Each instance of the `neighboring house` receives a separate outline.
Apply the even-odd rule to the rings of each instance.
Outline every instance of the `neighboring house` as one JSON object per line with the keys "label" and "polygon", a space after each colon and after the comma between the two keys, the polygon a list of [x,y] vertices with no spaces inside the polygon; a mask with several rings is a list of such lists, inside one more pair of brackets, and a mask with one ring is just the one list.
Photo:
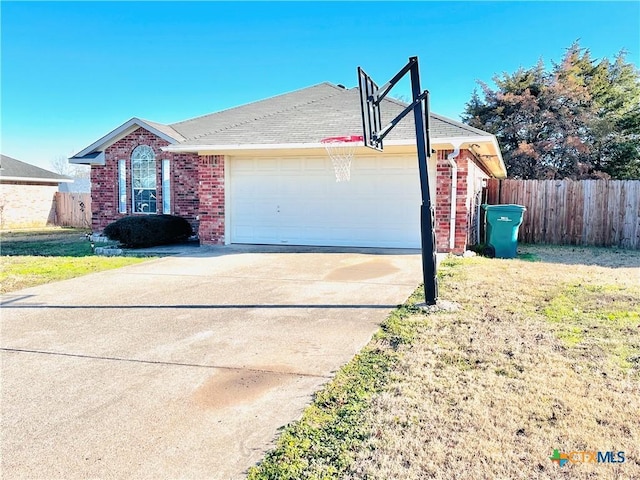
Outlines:
{"label": "neighboring house", "polygon": [[[311,87],[211,114],[168,125],[133,118],[69,159],[71,163],[91,165],[93,229],[99,231],[122,216],[164,213],[185,217],[193,224],[202,244],[226,244],[233,243],[420,248],[419,210],[421,200],[413,116],[406,116],[385,139],[384,153],[359,146],[352,164],[350,181],[336,183],[331,162],[319,140],[327,137],[363,134],[358,90],[322,83]],[[439,251],[463,251],[475,231],[474,223],[483,180],[489,177],[505,178],[506,171],[496,138],[488,133],[431,113],[431,145],[436,151],[429,166],[430,188],[435,207],[435,225]],[[406,104],[386,98],[382,105],[383,124],[402,111]]]}
{"label": "neighboring house", "polygon": [[20,228],[44,226],[54,222],[55,212],[55,195],[61,183],[72,182],[70,178],[15,159],[4,155],[0,155],[0,225],[2,229],[13,228]]}

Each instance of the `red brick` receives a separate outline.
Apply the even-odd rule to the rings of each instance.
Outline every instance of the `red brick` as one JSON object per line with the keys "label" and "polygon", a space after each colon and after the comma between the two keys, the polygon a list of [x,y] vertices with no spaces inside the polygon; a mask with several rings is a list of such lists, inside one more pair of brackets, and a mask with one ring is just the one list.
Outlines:
{"label": "red brick", "polygon": [[[169,143],[140,127],[105,150],[106,162],[105,166],[92,166],[91,174],[93,189],[92,197],[93,227],[95,231],[100,231],[108,224],[124,216],[118,213],[118,159],[127,160],[127,214],[131,214],[131,154],[134,148],[142,144],[148,145],[155,151],[157,162],[158,208],[162,206],[161,175],[162,159],[171,160],[172,213],[188,219],[204,244],[223,244],[225,240],[225,188],[224,179],[225,157],[217,155],[178,154],[164,152],[160,149]],[[470,227],[469,223],[471,216],[467,211],[472,199],[467,197],[471,162],[476,163],[475,157],[467,150],[462,150],[456,160],[458,166],[456,212],[455,245],[453,249],[449,247],[452,171],[447,156],[452,150],[437,151],[435,223],[436,239],[438,251],[445,252],[451,250],[459,254],[465,250]]]}
{"label": "red brick", "polygon": [[[94,165],[91,169],[92,189],[92,229],[97,232],[102,230],[105,226],[122,217],[131,214],[131,154],[138,145],[149,145],[156,154],[158,213],[161,213],[162,200],[161,177],[162,160],[170,160],[171,170],[171,213],[187,219],[198,234],[203,230],[206,238],[201,243],[224,243],[224,221],[223,210],[217,210],[216,221],[222,216],[222,222],[214,228],[210,227],[206,219],[203,225],[202,215],[198,221],[201,200],[199,193],[210,193],[199,185],[199,173],[206,174],[211,185],[215,185],[216,192],[223,192],[216,202],[224,201],[224,156],[201,157],[193,153],[183,154],[164,152],[160,149],[169,143],[142,128],[138,129],[107,148],[105,152],[105,166]],[[127,214],[118,213],[118,161],[122,159],[127,161]],[[200,168],[199,157],[213,163],[208,170]]]}

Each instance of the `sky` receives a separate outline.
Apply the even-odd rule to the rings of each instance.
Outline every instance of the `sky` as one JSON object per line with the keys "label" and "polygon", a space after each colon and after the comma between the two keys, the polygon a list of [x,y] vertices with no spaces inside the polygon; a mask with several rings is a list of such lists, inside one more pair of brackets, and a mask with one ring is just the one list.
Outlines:
{"label": "sky", "polygon": [[[439,2],[423,1],[401,2],[265,2],[41,2],[1,0],[0,150],[3,154],[51,170],[55,160],[75,154],[131,118],[137,117],[162,123],[173,123],[325,82],[355,87],[359,65],[380,85],[386,83],[413,55],[419,58],[422,87],[430,91],[431,110],[458,121],[479,80],[492,85],[492,77],[535,65],[541,58],[549,68],[562,57],[568,47],[576,40],[596,58],[614,58],[620,50],[627,50],[626,61],[640,66],[640,1],[564,2]],[[407,99],[410,94],[408,79],[393,89],[390,95]]]}

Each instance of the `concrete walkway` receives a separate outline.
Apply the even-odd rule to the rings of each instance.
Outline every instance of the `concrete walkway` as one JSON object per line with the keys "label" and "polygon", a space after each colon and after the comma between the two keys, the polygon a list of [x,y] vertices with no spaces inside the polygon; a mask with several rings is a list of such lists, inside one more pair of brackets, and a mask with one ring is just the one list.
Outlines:
{"label": "concrete walkway", "polygon": [[244,478],[247,468],[259,461],[277,438],[278,428],[298,418],[317,390],[368,341],[379,324],[398,303],[403,303],[421,281],[420,252],[359,250],[336,252],[324,249],[221,248],[192,248],[176,255],[120,269],[19,291],[2,297],[1,339],[2,381],[1,478],[108,478],[170,478],[213,479]]}

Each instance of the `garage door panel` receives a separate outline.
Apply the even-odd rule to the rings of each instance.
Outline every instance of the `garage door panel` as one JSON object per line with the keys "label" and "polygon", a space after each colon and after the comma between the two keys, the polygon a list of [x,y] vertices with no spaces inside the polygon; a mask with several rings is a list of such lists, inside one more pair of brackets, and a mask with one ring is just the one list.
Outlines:
{"label": "garage door panel", "polygon": [[275,214],[277,214],[277,205],[273,202],[251,201],[243,201],[237,203],[234,207],[238,224],[239,223],[254,224],[271,224],[270,218]]}
{"label": "garage door panel", "polygon": [[269,244],[275,244],[279,243],[279,232],[277,227],[266,225],[261,226],[253,225],[241,225],[234,227],[234,234],[236,243],[255,243],[254,239],[259,236],[262,243]]}
{"label": "garage door panel", "polygon": [[230,185],[229,219],[231,243],[240,243],[400,247],[416,248],[420,246],[419,229],[420,192],[416,159],[371,157],[354,159],[350,182],[336,182],[331,162],[326,158],[285,158],[229,159]]}
{"label": "garage door panel", "polygon": [[278,159],[267,158],[265,159],[256,159],[252,160],[253,168],[256,171],[260,172],[264,172],[268,175],[276,175],[280,165]]}
{"label": "garage door panel", "polygon": [[404,174],[404,175],[393,174],[391,175],[387,175],[384,179],[381,186],[390,194],[403,196],[411,195],[412,191],[406,191],[407,187],[412,187],[411,190],[419,188],[419,176],[414,177],[409,175]]}
{"label": "garage door panel", "polygon": [[331,163],[329,159],[307,158],[301,160],[306,171],[311,172],[327,172],[331,167]]}

